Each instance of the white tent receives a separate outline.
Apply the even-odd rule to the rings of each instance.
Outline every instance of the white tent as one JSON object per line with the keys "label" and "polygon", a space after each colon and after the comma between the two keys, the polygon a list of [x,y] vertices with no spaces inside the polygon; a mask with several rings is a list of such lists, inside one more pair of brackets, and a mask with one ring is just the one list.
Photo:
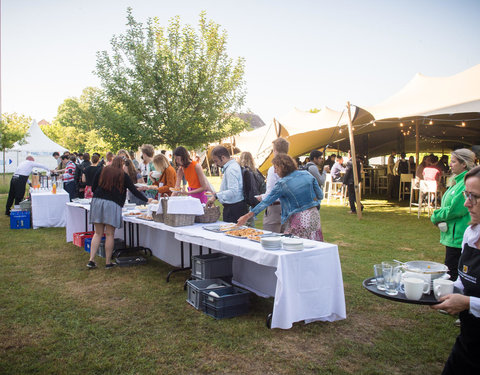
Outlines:
{"label": "white tent", "polygon": [[[17,143],[9,150],[5,153],[5,164],[6,172],[14,172],[19,163],[21,163],[28,155],[32,155],[35,159],[35,161],[43,164],[53,169],[57,166],[57,162],[52,156],[53,152],[58,151],[61,155],[66,149],[53,141],[45,135],[39,126],[36,120],[33,121],[28,131],[28,135],[25,139],[25,143],[21,145]],[[3,159],[1,163],[3,166]]]}

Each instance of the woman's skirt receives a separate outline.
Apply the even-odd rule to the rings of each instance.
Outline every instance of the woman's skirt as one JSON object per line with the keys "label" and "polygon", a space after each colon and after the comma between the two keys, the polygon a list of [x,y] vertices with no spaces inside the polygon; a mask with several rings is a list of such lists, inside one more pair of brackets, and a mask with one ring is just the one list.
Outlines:
{"label": "woman's skirt", "polygon": [[121,228],[122,224],[122,208],[116,203],[112,201],[98,198],[93,198],[90,207],[90,211],[89,224],[106,224],[112,226],[116,228]]}
{"label": "woman's skirt", "polygon": [[301,238],[309,239],[319,241],[323,241],[323,236],[321,228],[321,224],[319,211],[316,206],[308,209],[291,215],[287,220],[285,228],[284,233],[288,234],[292,234]]}
{"label": "woman's skirt", "polygon": [[[199,193],[189,194],[189,196],[199,199],[201,202],[202,203],[206,203],[208,200],[207,196],[205,195],[205,191],[203,191]],[[196,190],[189,187],[188,186],[188,191],[194,190]]]}

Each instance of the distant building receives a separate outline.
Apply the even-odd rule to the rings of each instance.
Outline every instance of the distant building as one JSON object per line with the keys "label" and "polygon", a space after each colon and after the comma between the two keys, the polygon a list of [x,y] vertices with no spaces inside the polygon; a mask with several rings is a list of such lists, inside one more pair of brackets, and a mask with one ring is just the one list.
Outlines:
{"label": "distant building", "polygon": [[235,115],[242,120],[250,124],[250,126],[254,129],[256,129],[260,127],[265,126],[265,124],[262,119],[258,115],[251,113],[236,113]]}
{"label": "distant building", "polygon": [[37,123],[39,124],[37,125],[42,126],[47,125],[51,125],[49,122],[44,119],[43,119]]}

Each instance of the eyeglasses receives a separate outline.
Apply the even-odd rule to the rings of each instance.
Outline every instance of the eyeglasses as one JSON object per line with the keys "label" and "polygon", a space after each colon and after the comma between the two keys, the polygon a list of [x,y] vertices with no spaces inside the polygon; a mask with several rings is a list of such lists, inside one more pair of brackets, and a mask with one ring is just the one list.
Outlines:
{"label": "eyeglasses", "polygon": [[465,200],[469,199],[473,206],[477,204],[477,200],[480,199],[480,196],[472,193],[471,192],[463,191],[463,196],[464,194]]}

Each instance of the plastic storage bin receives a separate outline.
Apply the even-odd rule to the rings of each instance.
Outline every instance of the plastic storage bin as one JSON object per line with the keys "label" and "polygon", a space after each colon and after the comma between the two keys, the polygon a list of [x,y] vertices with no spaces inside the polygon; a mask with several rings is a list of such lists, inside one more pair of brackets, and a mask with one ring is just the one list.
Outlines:
{"label": "plastic storage bin", "polygon": [[[231,287],[231,285],[224,281],[220,279],[209,279],[205,280],[187,280],[187,302],[197,309],[204,311],[203,296],[202,292],[204,291],[208,293],[210,291],[214,291],[218,293],[219,289]],[[214,284],[218,285],[218,287],[208,288],[210,286]]]}
{"label": "plastic storage bin", "polygon": [[84,242],[86,238],[92,238],[94,234],[93,230],[88,232],[77,232],[73,234],[73,244],[80,247],[84,248],[85,244]]}
{"label": "plastic storage bin", "polygon": [[217,319],[229,318],[241,315],[247,313],[249,309],[249,300],[251,293],[243,289],[232,286],[231,287],[215,290],[215,292],[218,296],[212,296],[208,290],[202,291],[204,306],[204,313]]}
{"label": "plastic storage bin", "polygon": [[218,278],[227,279],[231,280],[233,274],[232,269],[232,264],[233,258],[232,256],[220,253],[192,256],[192,276],[198,279],[211,279]]}
{"label": "plastic storage bin", "polygon": [[13,229],[30,229],[31,227],[31,215],[30,211],[11,211],[10,214],[10,228]]}

